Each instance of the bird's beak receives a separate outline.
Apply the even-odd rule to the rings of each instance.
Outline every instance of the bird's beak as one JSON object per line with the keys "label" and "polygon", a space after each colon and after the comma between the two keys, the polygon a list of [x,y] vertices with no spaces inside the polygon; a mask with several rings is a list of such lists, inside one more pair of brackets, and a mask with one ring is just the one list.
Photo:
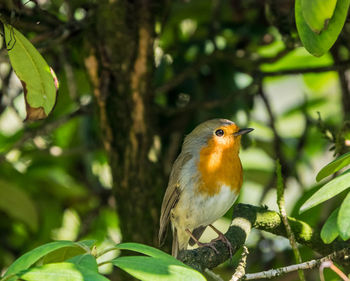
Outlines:
{"label": "bird's beak", "polygon": [[249,133],[255,129],[252,128],[245,128],[241,129],[237,132],[232,135],[237,136],[243,135]]}

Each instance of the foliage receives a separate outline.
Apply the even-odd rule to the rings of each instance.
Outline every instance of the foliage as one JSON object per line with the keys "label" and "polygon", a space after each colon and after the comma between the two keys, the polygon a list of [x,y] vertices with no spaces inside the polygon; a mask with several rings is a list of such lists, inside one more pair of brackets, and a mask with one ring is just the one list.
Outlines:
{"label": "foliage", "polygon": [[56,102],[56,97],[58,88],[58,84],[56,76],[53,71],[35,48],[19,31],[5,23],[4,22],[5,41],[12,67],[21,81],[24,91],[24,95],[26,103],[27,119],[30,120],[45,119],[52,110]]}
{"label": "foliage", "polygon": [[[134,243],[127,243],[116,245],[116,247],[111,249],[129,250],[144,254],[145,256],[134,256],[120,257],[97,264],[97,250],[94,245],[94,241],[83,241],[79,242],[63,241],[57,241],[42,245],[28,252],[16,260],[8,269],[2,277],[1,281],[28,280],[69,280],[76,281],[80,280],[91,281],[110,280],[99,273],[98,267],[103,264],[110,263],[124,270],[140,280],[185,280],[206,280],[200,273],[187,266],[173,257],[157,249],[145,245]],[[102,255],[107,253],[109,251],[104,251]]]}
{"label": "foliage", "polygon": [[[256,128],[250,139],[242,140],[241,158],[245,172],[244,185],[238,201],[276,209],[274,189],[276,181],[274,159],[280,158],[285,186],[286,209],[288,214],[315,228],[322,223],[321,238],[326,243],[350,239],[349,210],[349,169],[323,185],[314,182],[315,172],[323,164],[329,162],[317,175],[317,181],[338,173],[350,163],[349,149],[350,135],[349,117],[350,97],[345,71],[349,66],[350,55],[347,16],[349,0],[295,0],[295,20],[290,16],[294,1],[219,1],[199,0],[152,3],[148,16],[134,2],[123,8],[104,1],[53,1],[6,1],[0,4],[0,10],[5,47],[0,54],[0,237],[0,265],[6,272],[2,279],[46,280],[63,278],[67,274],[70,280],[102,280],[119,278],[121,272],[113,269],[113,265],[142,280],[205,280],[204,276],[159,250],[139,243],[119,243],[128,229],[127,221],[136,225],[139,232],[123,241],[141,241],[148,234],[150,244],[154,243],[159,207],[171,165],[181,146],[182,137],[201,121],[216,117],[230,118],[242,126]],[[252,231],[248,244],[250,248],[247,270],[257,271],[293,262],[288,244],[278,236],[274,237]],[[132,213],[132,209],[120,210],[129,197],[116,197],[116,191],[126,190],[124,184],[139,187],[117,177],[124,173],[136,180],[148,180],[130,201],[131,208],[142,201],[153,202],[141,212],[150,215],[154,224]],[[142,65],[146,60],[136,58],[145,53],[137,49],[138,45],[151,46],[151,64]],[[143,85],[148,85],[140,98],[132,91],[123,97],[117,94],[129,85],[142,92]],[[234,270],[232,265],[226,264],[216,270],[228,280]],[[143,44],[139,37],[149,25],[152,31],[150,44]],[[123,170],[121,163],[129,163],[134,156],[141,166]],[[313,252],[305,247],[299,247],[303,260],[313,258]],[[138,118],[149,121],[150,126],[146,128],[128,122]],[[145,139],[148,146],[143,150],[136,146],[131,149],[127,145]],[[224,229],[230,225],[230,212],[217,224]],[[143,256],[119,256],[123,250],[135,251]],[[147,78],[149,82],[133,87],[137,77]],[[338,157],[333,161],[328,150],[333,148]],[[137,24],[146,19],[150,21],[139,30]],[[204,240],[214,238],[211,233],[204,232]],[[48,119],[30,123],[21,121],[44,118]],[[152,190],[152,195],[145,196],[141,190]],[[39,114],[33,113],[32,108],[40,110]],[[240,257],[234,256],[234,265]],[[299,37],[305,48],[300,47]],[[60,85],[57,101],[58,80]],[[133,78],[128,81],[128,72]]]}
{"label": "foliage", "polygon": [[[333,212],[329,217],[323,227],[321,233],[321,237],[325,243],[330,243],[336,239],[339,235],[344,240],[348,240],[350,237],[350,197],[350,193],[347,194],[340,207],[333,211]],[[343,191],[348,189],[350,186],[350,181],[349,174],[350,170],[346,170],[345,172],[333,179],[323,186],[316,192],[301,206],[300,211],[305,211],[334,197]],[[347,153],[337,158],[325,166],[321,170],[317,175],[316,179],[320,180],[328,176],[337,172],[348,165],[350,160],[350,153]]]}
{"label": "foliage", "polygon": [[327,52],[332,46],[338,37],[344,25],[347,15],[350,1],[346,0],[325,1],[315,0],[295,0],[295,15],[299,36],[305,47],[310,53],[316,56],[321,56]]}

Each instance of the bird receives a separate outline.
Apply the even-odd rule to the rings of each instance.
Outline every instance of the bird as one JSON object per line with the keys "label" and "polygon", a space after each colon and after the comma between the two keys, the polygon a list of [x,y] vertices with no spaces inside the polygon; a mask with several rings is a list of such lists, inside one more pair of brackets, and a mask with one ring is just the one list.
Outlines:
{"label": "bird", "polygon": [[[216,252],[213,242],[221,240],[228,246],[232,257],[232,246],[224,235],[211,224],[224,215],[230,208],[238,197],[242,185],[243,177],[242,167],[239,155],[241,136],[252,131],[252,128],[240,129],[234,122],[227,119],[213,119],[204,122],[195,127],[192,132],[185,137],[180,154],[175,161],[172,167],[167,188],[162,202],[160,220],[160,225],[158,237],[160,245],[164,244],[168,226],[170,221],[173,235],[172,250],[172,256],[178,257],[179,252],[186,249],[188,245],[209,246]],[[219,235],[209,243],[202,243],[198,240],[208,225]]]}

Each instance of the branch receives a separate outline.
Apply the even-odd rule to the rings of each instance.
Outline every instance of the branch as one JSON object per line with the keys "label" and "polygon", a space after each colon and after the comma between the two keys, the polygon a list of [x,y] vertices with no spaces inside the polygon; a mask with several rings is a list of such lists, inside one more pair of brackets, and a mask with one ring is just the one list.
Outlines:
{"label": "branch", "polygon": [[245,274],[246,263],[249,252],[246,246],[243,246],[243,253],[242,251],[241,259],[236,269],[234,274],[232,276],[230,280],[231,281],[238,281],[242,279]]}
{"label": "branch", "polygon": [[307,262],[302,263],[270,270],[256,273],[248,274],[247,274],[241,279],[245,280],[266,279],[271,279],[278,276],[291,272],[299,270],[314,269],[312,268],[320,267],[322,263],[332,260],[344,258],[342,257],[347,256],[350,254],[350,249],[348,248],[343,250],[335,252],[325,257],[319,259],[315,259]]}
{"label": "branch", "polygon": [[85,105],[80,107],[76,110],[68,114],[53,120],[48,120],[43,122],[38,126],[34,128],[29,127],[25,128],[22,137],[18,140],[10,147],[4,152],[0,154],[0,163],[5,160],[5,156],[7,152],[13,149],[17,149],[21,147],[27,141],[32,139],[36,136],[41,135],[45,135],[64,124],[69,120],[73,118],[90,112],[91,108],[91,105]]}
{"label": "branch", "polygon": [[205,273],[207,273],[213,280],[218,281],[224,281],[220,276],[207,268],[205,269]]}
{"label": "branch", "polygon": [[[246,204],[239,204],[234,207],[233,219],[229,228],[225,235],[232,245],[233,251],[233,255],[244,244],[250,232],[252,227],[272,233],[281,236],[287,237],[286,232],[280,214],[262,207],[258,207]],[[350,242],[335,241],[330,244],[324,244],[320,237],[319,233],[306,223],[302,221],[289,217],[288,220],[297,242],[308,247],[321,254],[325,255],[345,248],[350,247]],[[227,260],[231,256],[227,247],[222,241],[217,241],[214,245],[219,252],[217,255],[210,247],[203,247],[191,250],[182,251],[179,255],[180,260],[199,271],[203,272],[205,268],[213,268]],[[350,262],[349,257],[338,257],[337,262],[346,264]]]}
{"label": "branch", "polygon": [[320,276],[321,281],[325,281],[323,272],[324,268],[330,268],[332,270],[340,277],[345,281],[350,281],[350,279],[336,266],[334,264],[331,260],[327,260],[323,262],[322,263],[319,268]]}
{"label": "branch", "polygon": [[209,100],[201,101],[190,102],[189,104],[184,107],[180,108],[172,108],[160,109],[164,115],[168,116],[181,115],[185,113],[191,112],[198,109],[203,110],[208,110],[216,108],[230,104],[233,100],[237,98],[238,97],[236,96],[253,94],[257,89],[257,85],[253,82],[252,84],[242,89],[238,89],[229,94],[228,96],[222,99]]}
{"label": "branch", "polygon": [[222,61],[230,63],[238,70],[247,73],[251,73],[251,69],[256,69],[256,66],[265,63],[271,63],[278,60],[285,55],[291,50],[285,49],[278,53],[275,57],[267,58],[256,58],[255,60],[253,55],[245,52],[243,56],[237,56],[232,50],[228,50],[222,51],[217,50],[210,55],[200,57],[194,62],[190,65],[185,68],[179,73],[169,80],[160,86],[155,89],[156,92],[167,92],[173,89],[192,76],[197,74],[201,67],[206,64],[217,61]]}

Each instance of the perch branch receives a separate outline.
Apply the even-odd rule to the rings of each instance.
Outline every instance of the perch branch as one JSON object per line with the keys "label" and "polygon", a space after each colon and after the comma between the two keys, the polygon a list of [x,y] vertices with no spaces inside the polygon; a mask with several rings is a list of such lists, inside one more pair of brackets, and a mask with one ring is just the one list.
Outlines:
{"label": "perch branch", "polygon": [[[287,237],[287,235],[280,214],[262,207],[258,207],[246,204],[237,204],[234,209],[233,219],[229,228],[225,235],[232,245],[234,254],[244,244],[250,232],[252,227],[272,233],[281,236]],[[179,259],[190,266],[202,272],[207,268],[211,269],[226,261],[231,256],[227,247],[222,241],[218,241],[214,244],[219,253],[217,255],[210,247],[203,247],[191,250],[182,251],[179,255]],[[329,253],[350,247],[350,242],[336,241],[330,244],[324,244],[320,237],[319,233],[305,222],[288,217],[288,220],[297,242],[308,247],[321,254],[328,255]],[[350,260],[350,256],[337,257],[336,261],[342,264],[347,264]]]}

